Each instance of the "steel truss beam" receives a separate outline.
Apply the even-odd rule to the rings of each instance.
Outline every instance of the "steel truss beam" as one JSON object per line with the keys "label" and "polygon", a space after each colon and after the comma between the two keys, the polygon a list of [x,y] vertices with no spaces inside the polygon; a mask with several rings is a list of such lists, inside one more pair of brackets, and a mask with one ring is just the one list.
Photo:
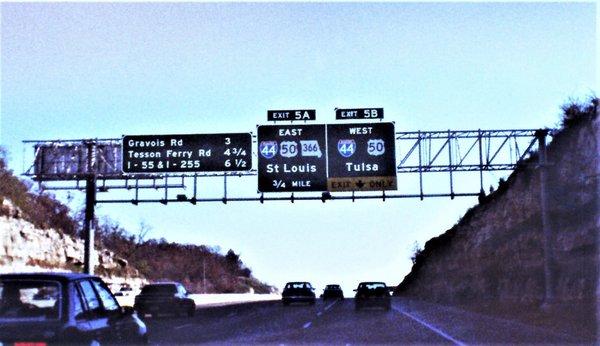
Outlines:
{"label": "steel truss beam", "polygon": [[[543,130],[519,129],[511,129],[507,130],[463,130],[397,132],[396,137],[396,147],[398,159],[397,173],[419,173],[419,192],[423,193],[423,173],[444,172],[448,173],[450,192],[450,197],[455,196],[454,189],[454,175],[459,172],[480,172],[479,190],[483,192],[483,172],[514,170],[531,152],[533,147],[537,140],[536,134]],[[461,148],[467,149],[461,153]],[[521,148],[526,149],[521,152]]]}
{"label": "steel truss beam", "polygon": [[[269,201],[288,201],[292,203],[296,201],[312,201],[319,200],[323,202],[330,200],[350,200],[352,201],[364,199],[380,199],[384,201],[387,199],[416,198],[421,198],[448,197],[449,195],[444,193],[434,194],[425,194],[422,196],[419,194],[387,194],[383,193],[378,195],[357,195],[351,196],[347,195],[325,196],[295,196],[293,193],[288,196],[267,196],[261,195],[260,197],[208,198],[191,198],[149,199],[130,199],[98,200],[97,203],[106,203],[110,204],[121,203],[130,203],[136,205],[140,203],[162,203],[162,204],[187,202],[193,204],[208,202],[221,202],[225,204],[228,202],[243,202],[254,201],[262,203]],[[471,197],[478,196],[480,193],[456,193],[454,197]]]}

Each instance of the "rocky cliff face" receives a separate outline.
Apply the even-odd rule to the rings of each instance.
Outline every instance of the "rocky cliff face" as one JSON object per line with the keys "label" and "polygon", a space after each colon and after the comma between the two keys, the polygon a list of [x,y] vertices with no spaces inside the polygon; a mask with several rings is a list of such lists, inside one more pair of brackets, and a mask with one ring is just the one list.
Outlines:
{"label": "rocky cliff face", "polygon": [[[442,235],[429,241],[419,256],[411,272],[398,287],[396,293],[449,304],[486,302],[491,304],[514,303],[541,304],[544,298],[544,240],[541,214],[540,169],[534,156],[527,164],[516,171],[492,194],[466,214],[459,223]],[[597,302],[600,220],[600,118],[597,114],[566,128],[556,135],[548,148],[547,188],[551,235],[550,246],[553,257],[550,266],[553,278],[552,285],[556,303],[589,302],[593,304]]]}
{"label": "rocky cliff face", "polygon": [[[20,218],[21,212],[7,200],[3,200],[1,207],[7,216],[0,216],[0,272],[34,271],[49,270],[80,271],[83,266],[84,242],[80,239],[76,239],[53,229],[42,230],[37,228],[31,223]],[[136,269],[130,267],[126,260],[118,257],[108,250],[101,250],[96,252],[96,272],[110,284],[118,285],[123,282],[127,282],[137,287],[145,281],[139,275]]]}

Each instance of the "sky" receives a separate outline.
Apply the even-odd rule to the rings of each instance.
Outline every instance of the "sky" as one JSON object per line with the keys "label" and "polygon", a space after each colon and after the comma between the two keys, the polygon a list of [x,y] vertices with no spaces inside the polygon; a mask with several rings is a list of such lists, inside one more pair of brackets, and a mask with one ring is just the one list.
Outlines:
{"label": "sky", "polygon": [[[396,131],[463,129],[488,129],[557,127],[561,104],[572,98],[584,98],[598,90],[596,3],[410,3],[1,3],[0,144],[9,150],[9,166],[18,174],[31,163],[31,150],[20,142],[27,139],[119,138],[123,135],[195,133],[254,132],[257,124],[266,124],[267,109],[316,109],[318,123],[335,123],[335,108],[384,107],[386,121],[395,121]],[[411,248],[452,227],[470,206],[477,204],[476,198],[357,201],[244,203],[114,205],[99,205],[97,215],[108,216],[136,234],[141,222],[151,227],[149,237],[219,247],[223,253],[233,248],[260,279],[281,288],[288,281],[311,281],[320,290],[327,283],[340,283],[348,293],[360,281],[375,280],[397,285],[410,269]],[[256,194],[256,177],[233,180],[230,194]],[[219,194],[223,181],[213,178],[200,187],[203,194]],[[478,180],[471,177],[461,180],[470,191],[478,191]],[[425,187],[431,189],[444,185],[446,178],[432,178]],[[509,173],[486,174],[486,183],[493,183]],[[400,190],[413,188],[414,181],[398,179]],[[72,208],[81,208],[81,193],[73,193]],[[57,194],[66,202],[66,193]]]}

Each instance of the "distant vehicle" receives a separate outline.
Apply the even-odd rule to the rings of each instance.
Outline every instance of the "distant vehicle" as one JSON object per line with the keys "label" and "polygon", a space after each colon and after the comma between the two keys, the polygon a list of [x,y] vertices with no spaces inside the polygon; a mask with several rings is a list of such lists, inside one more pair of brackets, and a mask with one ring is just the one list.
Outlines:
{"label": "distant vehicle", "polygon": [[322,295],[321,296],[324,300],[331,299],[344,299],[343,291],[342,290],[340,286],[341,285],[334,284],[330,284],[325,286],[325,288]]}
{"label": "distant vehicle", "polygon": [[130,285],[126,284],[122,284],[119,291],[114,294],[116,296],[130,296],[133,292],[133,291]]}
{"label": "distant vehicle", "polygon": [[64,344],[88,344],[97,343],[120,344],[147,343],[147,328],[131,307],[121,307],[103,281],[95,276],[73,273],[27,273],[25,274],[8,274],[0,275],[0,345],[26,344],[31,345]]}
{"label": "distant vehicle", "polygon": [[134,309],[143,317],[147,314],[155,316],[162,313],[175,314],[177,315],[182,314],[189,316],[194,316],[196,308],[195,301],[188,297],[188,293],[182,284],[175,282],[164,282],[149,284],[143,287],[140,294],[135,297]]}
{"label": "distant vehicle", "polygon": [[284,288],[282,295],[282,301],[284,305],[288,305],[292,303],[300,302],[307,303],[314,305],[316,301],[316,297],[312,285],[308,282],[288,282]]}
{"label": "distant vehicle", "polygon": [[355,309],[359,310],[365,307],[381,307],[389,311],[391,308],[390,288],[386,286],[386,284],[382,282],[361,282],[355,290]]}

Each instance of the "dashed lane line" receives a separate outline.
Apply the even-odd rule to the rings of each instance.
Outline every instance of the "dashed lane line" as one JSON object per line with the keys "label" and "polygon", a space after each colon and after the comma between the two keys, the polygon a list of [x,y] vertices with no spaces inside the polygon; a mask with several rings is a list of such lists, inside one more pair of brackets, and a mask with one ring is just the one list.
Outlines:
{"label": "dashed lane line", "polygon": [[466,346],[466,344],[456,339],[443,331],[420,318],[401,309],[395,306],[391,307],[396,311],[408,317],[429,329],[444,338],[452,342],[456,345],[462,346]]}
{"label": "dashed lane line", "polygon": [[337,300],[333,302],[324,308],[324,311],[328,311],[332,306],[339,302],[339,300]]}
{"label": "dashed lane line", "polygon": [[177,330],[188,327],[196,325],[192,323],[188,323],[186,324],[181,325],[173,328],[176,330]]}
{"label": "dashed lane line", "polygon": [[[336,300],[328,305],[321,311],[317,312],[316,316],[319,317],[323,315],[323,312],[328,311],[334,305],[340,301],[338,300]],[[308,328],[312,325],[312,321],[309,321],[303,325],[303,329],[307,329]]]}

